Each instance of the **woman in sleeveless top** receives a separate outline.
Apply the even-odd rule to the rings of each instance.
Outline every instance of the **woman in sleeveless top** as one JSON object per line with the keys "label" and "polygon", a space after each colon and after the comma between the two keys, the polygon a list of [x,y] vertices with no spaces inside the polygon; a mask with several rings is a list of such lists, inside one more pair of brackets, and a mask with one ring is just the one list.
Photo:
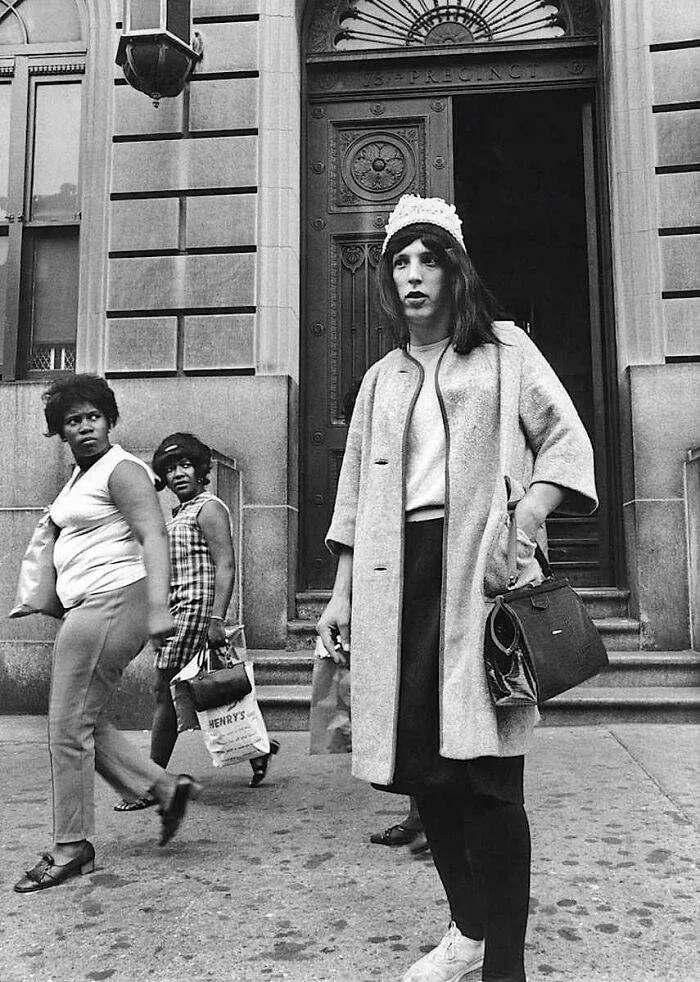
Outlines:
{"label": "woman in sleeveless top", "polygon": [[188,775],[173,776],[153,761],[143,758],[107,718],[104,710],[126,667],[149,639],[158,650],[175,627],[168,606],[169,565],[164,524],[148,467],[108,438],[119,416],[114,394],[103,378],[77,375],[55,382],[44,395],[48,436],[58,435],[69,445],[76,465],[70,480],[52,504],[49,513],[58,530],[54,553],[57,594],[66,611],[55,640],[49,708],[49,744],[53,790],[54,845],[14,887],[21,894],[56,886],[72,876],[93,870],[95,852],[90,840],[95,829],[94,778],[96,770],[115,790],[133,800],[148,795],[160,805],[162,846],[176,833],[189,801],[197,796],[201,787]]}
{"label": "woman in sleeveless top", "polygon": [[[171,570],[169,603],[176,631],[156,653],[155,708],[151,734],[151,759],[163,767],[167,766],[177,741],[178,723],[170,687],[173,677],[196,655],[208,647],[214,664],[225,657],[227,650],[225,620],[235,581],[235,560],[228,508],[222,500],[206,489],[211,465],[211,449],[192,434],[177,432],[165,438],[154,453],[152,465],[159,482],[159,490],[168,487],[180,501],[167,524]],[[278,752],[279,744],[272,739],[270,754],[251,760],[253,771],[250,786],[256,787],[265,777],[271,755]],[[152,797],[147,795],[136,801],[121,801],[114,810],[123,812],[140,810],[154,804]]]}

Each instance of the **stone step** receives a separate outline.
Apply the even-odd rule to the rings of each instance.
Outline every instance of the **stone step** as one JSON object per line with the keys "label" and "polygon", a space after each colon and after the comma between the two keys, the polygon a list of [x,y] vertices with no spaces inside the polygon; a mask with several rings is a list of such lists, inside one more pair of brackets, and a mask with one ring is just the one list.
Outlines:
{"label": "stone step", "polygon": [[[595,617],[593,618],[608,651],[613,650],[638,651],[641,646],[641,625],[639,621],[628,617]],[[315,643],[315,620],[295,619],[288,622],[287,650],[293,651],[305,647],[312,648]]]}
{"label": "stone step", "polygon": [[256,692],[259,705],[264,717],[267,728],[272,732],[283,731],[303,731],[309,729],[309,715],[311,692],[311,685],[264,685],[260,686],[256,685]]}
{"label": "stone step", "polygon": [[599,618],[594,616],[593,621],[597,628],[608,652],[613,651],[638,651],[641,647],[641,625],[639,621],[631,618],[623,617]]}
{"label": "stone step", "polygon": [[[627,617],[629,613],[629,591],[618,587],[610,587],[590,586],[576,588],[579,594],[585,602],[590,616],[596,618],[612,618]],[[316,621],[330,598],[330,591],[316,590],[311,590],[298,593],[296,599],[296,619],[304,621]]]}
{"label": "stone step", "polygon": [[255,649],[248,652],[248,656],[254,661],[256,686],[265,685],[285,686],[310,684],[313,666],[314,654],[312,648],[304,648],[296,651]]}
{"label": "stone step", "polygon": [[629,590],[616,587],[596,587],[580,587],[576,591],[584,601],[589,615],[594,618],[623,618],[629,616]]}
{"label": "stone step", "polygon": [[[542,724],[549,726],[562,726],[625,723],[700,723],[700,688],[655,686],[622,688],[608,687],[591,688],[580,686],[549,701],[542,709]],[[288,686],[261,686],[257,688],[258,700],[268,727],[271,731],[308,729],[311,686],[292,685]]]}
{"label": "stone step", "polygon": [[581,685],[587,688],[633,688],[656,687],[687,688],[698,687],[700,692],[700,653],[691,651],[648,651],[619,651],[611,650],[609,654],[609,665],[605,671]]}
{"label": "stone step", "polygon": [[542,709],[542,723],[548,726],[592,725],[630,723],[654,723],[695,724],[700,723],[700,689],[691,687],[664,686],[636,687],[592,687],[580,686],[549,701]]}
{"label": "stone step", "polygon": [[[700,686],[700,653],[691,651],[649,652],[633,652],[610,650],[609,655],[610,663],[605,672],[582,684],[587,687],[675,687]],[[270,685],[281,686],[310,684],[313,666],[313,652],[309,647],[295,651],[251,649],[248,656],[254,661],[257,686]]]}

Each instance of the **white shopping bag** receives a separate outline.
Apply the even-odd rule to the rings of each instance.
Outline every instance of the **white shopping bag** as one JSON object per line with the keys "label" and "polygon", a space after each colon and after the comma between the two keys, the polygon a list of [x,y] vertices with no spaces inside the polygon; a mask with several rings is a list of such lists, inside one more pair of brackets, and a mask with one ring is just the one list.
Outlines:
{"label": "white shopping bag", "polygon": [[[170,683],[170,689],[176,713],[179,733],[201,728],[187,682],[198,674],[207,657],[206,648],[196,654],[172,679]],[[244,628],[243,624],[226,626],[226,639],[228,648],[224,657],[219,657],[222,666],[245,659],[246,647]]]}
{"label": "white shopping bag", "polygon": [[206,747],[209,752],[215,767],[223,767],[270,753],[270,743],[265,724],[256,699],[253,663],[246,661],[245,668],[253,690],[239,701],[227,706],[196,712]]}

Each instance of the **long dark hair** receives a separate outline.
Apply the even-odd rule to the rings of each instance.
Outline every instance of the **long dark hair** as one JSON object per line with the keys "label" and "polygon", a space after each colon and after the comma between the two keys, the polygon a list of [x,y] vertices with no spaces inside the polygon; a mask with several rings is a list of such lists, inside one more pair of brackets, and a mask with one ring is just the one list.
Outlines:
{"label": "long dark hair", "polygon": [[420,239],[424,247],[434,253],[438,265],[445,271],[450,298],[450,316],[453,327],[451,334],[454,349],[459,354],[466,354],[482,344],[500,343],[493,329],[493,322],[499,311],[498,303],[478,275],[466,251],[441,227],[427,223],[417,223],[402,228],[391,237],[377,267],[377,280],[380,305],[389,322],[390,329],[398,346],[405,351],[410,339],[408,328],[393,279],[393,260],[395,255],[415,240]]}

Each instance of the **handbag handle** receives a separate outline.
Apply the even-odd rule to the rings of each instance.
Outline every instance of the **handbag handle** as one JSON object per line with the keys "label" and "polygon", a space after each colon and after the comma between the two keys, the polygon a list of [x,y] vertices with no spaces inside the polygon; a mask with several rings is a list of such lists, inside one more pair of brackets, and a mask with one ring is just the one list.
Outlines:
{"label": "handbag handle", "polygon": [[503,608],[500,596],[496,601],[493,612],[488,620],[491,638],[494,645],[504,654],[510,656],[518,646],[520,639],[520,629],[517,620],[509,616],[510,623],[513,628],[513,641],[506,648],[495,633],[495,627],[498,614],[503,612]]}
{"label": "handbag handle", "polygon": [[[517,580],[517,524],[514,511],[510,516],[510,525],[508,541],[508,589],[512,588]],[[551,567],[545,555],[540,546],[536,543],[534,556],[541,568],[546,579],[550,578],[553,574]]]}

